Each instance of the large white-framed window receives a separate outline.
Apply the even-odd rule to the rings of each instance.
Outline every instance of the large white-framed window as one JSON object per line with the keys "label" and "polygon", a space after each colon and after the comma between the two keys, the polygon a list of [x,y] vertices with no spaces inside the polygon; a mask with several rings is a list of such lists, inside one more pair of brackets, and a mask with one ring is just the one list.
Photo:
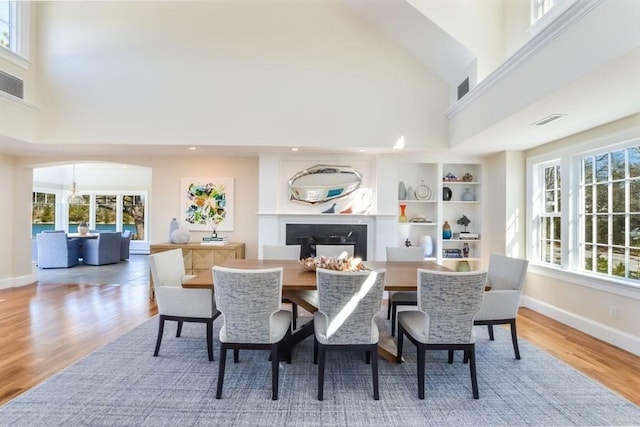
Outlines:
{"label": "large white-framed window", "polygon": [[17,39],[16,32],[17,23],[16,20],[16,1],[4,1],[0,0],[0,47],[10,50],[15,52]]}
{"label": "large white-framed window", "polygon": [[29,67],[29,56],[30,10],[31,2],[27,1],[12,1],[0,0],[0,58],[4,58],[25,69]]}
{"label": "large white-framed window", "polygon": [[539,33],[556,19],[578,0],[530,0],[530,22],[529,35],[533,36]]}
{"label": "large white-framed window", "polygon": [[624,133],[565,147],[527,160],[528,206],[529,218],[527,234],[529,242],[528,257],[532,265],[552,268],[611,282],[640,287],[640,129],[633,129]]}

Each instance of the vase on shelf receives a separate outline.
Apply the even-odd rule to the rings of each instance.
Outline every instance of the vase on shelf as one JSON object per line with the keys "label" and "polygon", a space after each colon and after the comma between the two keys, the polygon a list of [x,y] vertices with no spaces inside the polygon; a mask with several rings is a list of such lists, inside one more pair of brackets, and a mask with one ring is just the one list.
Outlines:
{"label": "vase on shelf", "polygon": [[442,230],[442,235],[443,239],[451,239],[452,237],[452,233],[450,225],[447,220],[446,222],[445,220]]}
{"label": "vase on shelf", "polygon": [[403,181],[400,181],[398,187],[398,199],[401,200],[405,200],[407,196],[406,187]]}
{"label": "vase on shelf", "polygon": [[421,245],[423,248],[423,254],[425,258],[430,257],[432,256],[433,252],[433,241],[431,235],[423,235],[421,241]]}
{"label": "vase on shelf", "polygon": [[443,201],[450,201],[452,198],[452,192],[451,188],[447,187],[443,187]]}
{"label": "vase on shelf", "polygon": [[465,242],[463,245],[463,257],[468,259],[470,252],[469,244]]}
{"label": "vase on shelf", "polygon": [[89,228],[86,222],[81,222],[78,224],[77,231],[80,235],[84,235],[88,234]]}
{"label": "vase on shelf", "polygon": [[466,261],[459,261],[457,265],[456,270],[458,272],[467,272],[471,271],[471,268],[469,262],[465,260]]}
{"label": "vase on shelf", "polygon": [[465,188],[465,192],[462,194],[461,199],[464,201],[475,201],[475,195],[471,190],[470,188]]}
{"label": "vase on shelf", "polygon": [[169,241],[173,243],[177,243],[172,240],[172,233],[180,228],[176,218],[172,218],[171,222],[170,220],[169,231]]}
{"label": "vase on shelf", "polygon": [[399,222],[403,223],[407,222],[406,209],[406,204],[400,204],[400,211]]}

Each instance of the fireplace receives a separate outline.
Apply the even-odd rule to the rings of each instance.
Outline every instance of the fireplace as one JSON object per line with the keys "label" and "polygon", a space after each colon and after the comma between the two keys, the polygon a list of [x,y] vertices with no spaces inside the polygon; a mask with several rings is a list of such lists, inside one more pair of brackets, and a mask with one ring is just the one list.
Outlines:
{"label": "fireplace", "polygon": [[366,260],[367,258],[367,225],[359,224],[286,224],[286,244],[294,245],[297,244],[301,245],[301,258],[306,258],[311,256],[315,256],[315,246],[318,244],[327,244],[354,245],[354,256]]}

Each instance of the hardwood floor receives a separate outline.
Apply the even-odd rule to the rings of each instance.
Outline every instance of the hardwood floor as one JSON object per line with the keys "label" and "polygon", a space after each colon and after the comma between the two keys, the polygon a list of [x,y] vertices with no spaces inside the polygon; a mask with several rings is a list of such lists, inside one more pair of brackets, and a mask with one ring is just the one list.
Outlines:
{"label": "hardwood floor", "polygon": [[[131,283],[113,284],[34,284],[0,291],[0,406],[97,349],[139,325],[157,313],[156,305],[149,301],[147,287],[139,281]],[[523,307],[518,316],[518,331],[520,336],[625,397],[640,406],[640,358]]]}

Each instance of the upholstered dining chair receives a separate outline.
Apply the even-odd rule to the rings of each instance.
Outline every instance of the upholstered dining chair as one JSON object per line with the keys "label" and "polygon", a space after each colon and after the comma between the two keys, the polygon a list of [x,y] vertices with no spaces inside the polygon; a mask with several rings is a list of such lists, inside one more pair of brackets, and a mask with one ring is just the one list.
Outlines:
{"label": "upholstered dining chair", "polygon": [[[268,260],[299,260],[300,258],[301,245],[263,245],[262,258]],[[292,329],[295,330],[297,326],[298,308],[297,304],[285,298],[283,298],[282,302],[291,304],[292,308]]]}
{"label": "upholstered dining chair", "polygon": [[425,372],[425,350],[448,350],[448,362],[453,363],[454,350],[464,350],[464,361],[469,363],[473,397],[479,399],[475,355],[475,336],[473,328],[473,321],[481,306],[487,274],[485,271],[461,272],[439,272],[418,268],[418,311],[403,311],[398,314],[397,362],[401,364],[403,349],[403,338],[405,334],[417,348],[418,398],[424,400]]}
{"label": "upholstered dining chair", "polygon": [[76,238],[69,238],[65,231],[57,231],[43,232],[36,234],[36,257],[38,268],[44,269],[53,268],[66,268],[75,266],[79,264],[80,249],[79,248],[79,240]]}
{"label": "upholstered dining chair", "polygon": [[234,349],[234,362],[239,363],[239,349],[266,350],[271,351],[272,379],[272,400],[278,400],[279,362],[282,353],[290,364],[291,352],[287,345],[290,334],[291,312],[281,309],[283,268],[255,269],[239,269],[214,266],[213,271],[216,303],[223,316],[223,324],[219,333],[220,345],[219,370],[216,394],[216,399],[221,399],[224,379],[227,349]]}
{"label": "upholstered dining chair", "polygon": [[[387,315],[387,319],[391,319],[391,335],[395,337],[396,323],[397,307],[401,305],[404,306],[417,306],[417,295],[416,291],[397,291],[395,292],[389,292]],[[387,261],[424,261],[424,248],[420,247],[386,247],[386,257]]]}
{"label": "upholstered dining chair", "polygon": [[195,276],[185,275],[185,270],[182,249],[174,249],[153,254],[149,256],[149,263],[154,284],[156,300],[159,314],[159,324],[154,356],[158,356],[163,336],[165,321],[177,321],[177,328],[176,337],[180,337],[182,329],[183,322],[205,323],[206,327],[206,338],[209,361],[213,361],[213,321],[221,314],[216,308],[212,289],[197,289],[183,288],[181,283]]}
{"label": "upholstered dining chair", "polygon": [[354,255],[354,245],[329,245],[317,244],[316,247],[316,256],[318,257],[323,256],[332,258],[353,257]]}
{"label": "upholstered dining chair", "polygon": [[487,286],[489,290],[485,292],[481,308],[474,321],[475,325],[487,325],[490,340],[494,341],[493,325],[504,324],[509,324],[515,356],[516,359],[520,359],[520,355],[517,337],[516,320],[521,295],[526,277],[528,265],[528,260],[513,258],[497,254],[491,254],[487,274]]}
{"label": "upholstered dining chair", "polygon": [[117,263],[121,261],[121,246],[122,236],[120,232],[99,232],[96,239],[85,239],[83,243],[83,263],[87,265],[101,265]]}
{"label": "upholstered dining chair", "polygon": [[323,400],[325,361],[326,363],[326,350],[353,350],[365,352],[367,362],[371,361],[374,399],[379,400],[377,353],[377,345],[379,338],[379,332],[374,317],[381,307],[384,288],[385,270],[375,271],[347,272],[320,269],[316,270],[318,294],[318,309],[314,314],[314,363],[318,363],[318,400]]}

